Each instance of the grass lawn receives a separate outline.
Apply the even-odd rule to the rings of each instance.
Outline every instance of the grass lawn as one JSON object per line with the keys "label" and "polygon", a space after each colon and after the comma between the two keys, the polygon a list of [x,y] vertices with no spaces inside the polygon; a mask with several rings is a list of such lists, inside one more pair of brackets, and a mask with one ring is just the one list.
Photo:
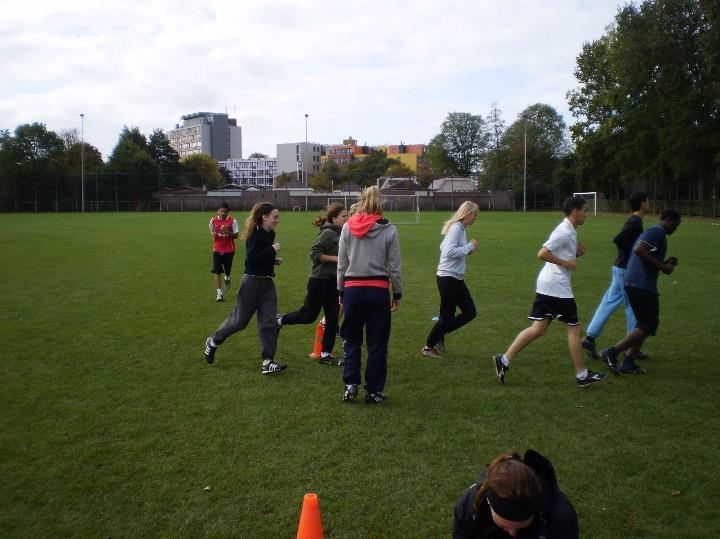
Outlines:
{"label": "grass lawn", "polygon": [[[478,307],[478,319],[447,338],[448,354],[438,361],[418,354],[439,304],[434,277],[444,213],[424,213],[421,225],[400,226],[405,292],[400,310],[393,317],[386,404],[341,403],[341,370],[308,360],[315,326],[291,326],[282,331],[277,358],[290,366],[282,375],[260,376],[259,346],[254,324],[222,345],[211,367],[201,359],[204,340],[230,312],[242,271],[243,250],[240,244],[231,292],[223,305],[213,301],[208,213],[0,215],[0,334],[3,350],[0,377],[0,537],[295,537],[303,493],[318,493],[326,537],[449,537],[455,500],[494,456],[502,450],[535,448],[553,460],[561,486],[576,507],[583,537],[712,537],[720,534],[718,443],[720,439],[717,338],[720,328],[720,226],[706,219],[686,220],[669,240],[669,252],[681,260],[674,275],[660,277],[661,323],[658,336],[647,341],[647,376],[623,376],[583,390],[576,388],[562,324],[553,323],[546,337],[524,350],[500,387],[489,359],[526,326],[540,263],[534,256],[562,215],[558,213],[482,213],[468,232],[481,246],[468,260],[467,282]],[[625,216],[593,216],[578,232],[588,249],[572,279],[581,318],[586,323],[609,282],[614,250],[611,240]],[[282,313],[301,306],[310,265],[308,251],[316,233],[309,214],[283,212],[277,234],[285,264],[278,269],[277,283]],[[625,315],[619,310],[606,328],[599,345],[607,345],[622,336]]]}

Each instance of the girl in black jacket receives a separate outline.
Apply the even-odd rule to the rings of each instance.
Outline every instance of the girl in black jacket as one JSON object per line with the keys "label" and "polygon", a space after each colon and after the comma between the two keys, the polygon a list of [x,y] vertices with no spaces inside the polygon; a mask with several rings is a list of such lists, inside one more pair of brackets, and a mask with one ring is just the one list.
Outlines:
{"label": "girl in black jacket", "polygon": [[244,329],[256,313],[258,330],[261,346],[261,374],[279,373],[286,368],[285,364],[274,361],[277,344],[276,314],[277,310],[277,296],[274,280],[274,266],[280,264],[282,259],[275,257],[281,246],[275,240],[275,228],[279,219],[279,212],[272,203],[262,202],[254,205],[249,216],[246,220],[242,236],[245,241],[246,254],[245,261],[245,273],[240,284],[235,309],[212,335],[206,341],[204,356],[207,363],[212,365],[216,348],[233,334]]}
{"label": "girl in black jacket", "polygon": [[558,487],[553,466],[547,458],[532,450],[528,450],[522,460],[517,453],[502,453],[482,472],[477,482],[470,487],[457,502],[454,509],[453,539],[476,539],[512,537],[558,539],[578,539],[578,521],[574,508],[565,495]]}

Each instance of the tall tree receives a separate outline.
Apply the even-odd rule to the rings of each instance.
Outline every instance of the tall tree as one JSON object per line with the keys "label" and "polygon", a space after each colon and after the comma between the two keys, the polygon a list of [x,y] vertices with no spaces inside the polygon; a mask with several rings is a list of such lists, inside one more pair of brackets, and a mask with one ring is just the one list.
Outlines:
{"label": "tall tree", "polygon": [[[2,139],[2,150],[5,155],[3,159],[8,175],[8,184],[6,192],[10,195],[13,209],[48,209],[48,204],[59,196],[62,183],[64,170],[63,166],[65,147],[63,140],[54,132],[41,123],[19,125],[15,130],[13,136],[4,135]],[[21,208],[22,202],[32,205]]]}
{"label": "tall tree", "polygon": [[430,140],[426,154],[433,175],[438,176],[444,174],[452,174],[457,170],[458,166],[454,160],[449,154],[446,148],[446,139],[441,132]]}
{"label": "tall tree", "polygon": [[506,129],[500,143],[500,151],[497,157],[497,168],[493,170],[493,175],[490,179],[490,188],[513,188],[520,192],[518,184],[505,183],[519,180],[525,171],[525,156],[527,152],[527,167],[528,189],[534,200],[552,200],[564,196],[555,192],[554,187],[557,183],[554,177],[554,173],[562,159],[570,152],[566,132],[566,126],[561,115],[550,105],[538,103],[528,107],[519,114],[517,119]]}
{"label": "tall tree", "polygon": [[623,196],[621,189],[652,184],[667,195],[689,196],[716,180],[718,172],[717,156],[720,152],[720,76],[720,7],[712,0],[647,0],[626,5],[620,9],[606,35],[584,47],[577,59],[576,77],[581,85],[567,95],[571,110],[578,121],[571,129],[579,158],[578,166],[583,182],[599,184],[612,195]]}
{"label": "tall tree", "polygon": [[141,134],[138,128],[132,128],[124,127],[109,159],[108,165],[109,169],[117,179],[118,196],[124,200],[137,200],[149,198],[152,192],[158,189],[160,168],[158,164],[149,153],[145,136]]}
{"label": "tall tree", "polygon": [[456,172],[461,175],[467,176],[480,170],[482,158],[487,150],[490,140],[490,135],[487,131],[485,122],[481,116],[460,112],[453,112],[448,114],[441,127],[442,143],[445,150],[456,166]]}
{"label": "tall tree", "polygon": [[218,162],[207,154],[201,153],[197,153],[185,157],[181,159],[184,181],[186,185],[197,187],[205,186],[208,190],[217,188],[225,180],[219,169]]}
{"label": "tall tree", "polygon": [[149,138],[147,148],[150,155],[156,162],[159,166],[160,178],[162,187],[174,186],[179,185],[181,169],[180,164],[180,157],[178,153],[170,144],[170,142],[163,130],[158,128],[153,131]]}

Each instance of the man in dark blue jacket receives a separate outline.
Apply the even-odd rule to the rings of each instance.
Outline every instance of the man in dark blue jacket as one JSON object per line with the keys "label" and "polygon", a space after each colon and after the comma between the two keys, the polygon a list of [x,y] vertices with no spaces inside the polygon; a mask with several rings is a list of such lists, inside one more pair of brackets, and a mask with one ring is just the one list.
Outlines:
{"label": "man in dark blue jacket", "polygon": [[[637,326],[614,346],[601,351],[602,359],[614,373],[641,374],[647,372],[643,368],[637,365],[634,358],[647,337],[656,334],[659,323],[659,295],[657,285],[659,273],[672,274],[678,262],[676,257],[665,258],[667,250],[667,236],[673,234],[680,224],[682,218],[675,209],[665,209],[661,214],[659,223],[642,233],[635,244],[625,275],[625,289],[637,320]],[[622,352],[626,352],[625,359],[618,370],[617,366],[617,356]]]}

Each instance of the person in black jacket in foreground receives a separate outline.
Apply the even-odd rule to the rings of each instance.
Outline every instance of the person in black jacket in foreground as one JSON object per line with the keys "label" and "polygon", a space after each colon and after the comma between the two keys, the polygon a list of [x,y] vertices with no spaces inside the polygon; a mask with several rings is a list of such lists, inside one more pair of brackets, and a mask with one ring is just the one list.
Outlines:
{"label": "person in black jacket in foreground", "polygon": [[507,537],[573,539],[578,537],[578,520],[573,506],[557,484],[554,468],[549,460],[533,450],[528,450],[522,459],[515,453],[503,453],[482,471],[477,481],[457,501],[454,508],[453,539],[503,538]]}

